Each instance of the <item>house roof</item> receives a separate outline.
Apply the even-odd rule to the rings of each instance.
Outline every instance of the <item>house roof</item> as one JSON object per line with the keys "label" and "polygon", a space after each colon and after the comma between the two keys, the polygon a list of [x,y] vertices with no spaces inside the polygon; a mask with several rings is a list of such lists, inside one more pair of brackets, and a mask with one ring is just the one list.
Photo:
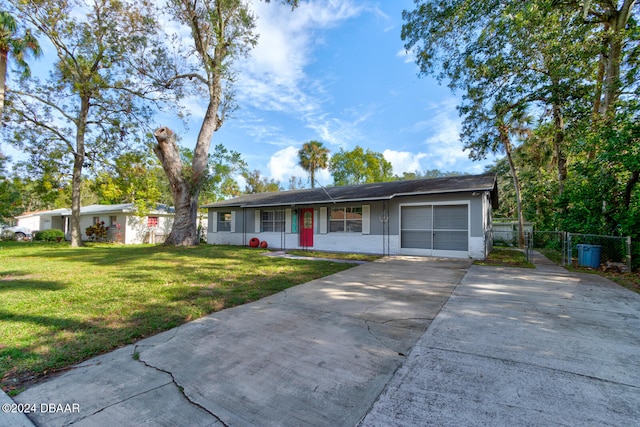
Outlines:
{"label": "house roof", "polygon": [[204,208],[230,207],[253,207],[299,205],[340,202],[387,200],[397,197],[409,195],[426,195],[482,191],[487,191],[491,193],[492,206],[497,207],[498,203],[496,174],[484,174],[482,175],[468,175],[377,183],[357,185],[286,191],[250,194],[231,199],[203,205]]}
{"label": "house roof", "polygon": [[[124,203],[126,204],[105,205],[95,204],[81,207],[80,212],[81,215],[94,215],[114,213],[119,213],[132,214],[136,212],[136,206],[132,203]],[[158,204],[155,209],[149,211],[150,214],[173,214],[176,210],[173,208],[163,204]],[[71,216],[71,211],[69,209],[65,216]]]}
{"label": "house roof", "polygon": [[67,215],[71,213],[71,210],[67,208],[58,208],[60,209],[48,210],[25,212],[20,215],[14,217],[17,219],[20,219],[37,216],[46,216],[63,215]]}

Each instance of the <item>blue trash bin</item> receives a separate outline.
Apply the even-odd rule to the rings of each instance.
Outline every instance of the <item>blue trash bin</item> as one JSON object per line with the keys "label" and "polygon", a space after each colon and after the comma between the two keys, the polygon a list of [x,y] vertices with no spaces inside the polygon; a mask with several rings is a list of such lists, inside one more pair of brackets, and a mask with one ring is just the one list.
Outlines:
{"label": "blue trash bin", "polygon": [[587,264],[585,257],[585,252],[584,248],[589,245],[581,244],[575,245],[577,246],[576,247],[578,252],[578,265],[581,266],[586,266]]}
{"label": "blue trash bin", "polygon": [[576,246],[578,250],[578,265],[583,267],[598,268],[600,267],[601,252],[602,246],[598,245],[591,245],[581,244]]}

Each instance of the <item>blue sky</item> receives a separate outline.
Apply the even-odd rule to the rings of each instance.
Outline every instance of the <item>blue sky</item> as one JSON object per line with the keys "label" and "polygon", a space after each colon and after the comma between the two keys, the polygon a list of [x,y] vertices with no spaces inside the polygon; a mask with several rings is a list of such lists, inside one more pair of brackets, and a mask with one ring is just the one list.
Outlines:
{"label": "blue sky", "polygon": [[[392,163],[394,174],[434,169],[480,174],[493,158],[479,162],[470,161],[459,140],[460,122],[456,109],[459,99],[444,85],[439,85],[432,77],[418,77],[418,69],[412,57],[406,53],[400,36],[403,9],[414,9],[413,0],[376,1],[372,0],[303,0],[296,10],[275,1],[250,0],[258,18],[256,31],[261,37],[249,57],[237,62],[236,100],[239,108],[213,137],[212,146],[220,144],[241,153],[251,170],[258,169],[265,176],[279,181],[285,189],[290,176],[302,178],[305,185],[310,186],[307,174],[297,165],[297,152],[304,142],[318,139],[333,153],[341,149],[351,150],[358,145],[381,153]],[[157,119],[152,129],[167,124],[179,133],[182,145],[193,149],[204,111],[201,100],[192,99],[186,102],[191,113],[188,129],[166,117]],[[329,171],[317,171],[316,178],[322,186],[333,183]],[[2,150],[17,161],[21,154],[3,144]],[[35,74],[46,74],[48,70],[33,64]],[[43,46],[47,57],[47,42]]]}
{"label": "blue sky", "polygon": [[[319,140],[333,153],[340,149],[351,150],[358,145],[381,153],[392,163],[395,174],[433,169],[480,174],[491,161],[471,162],[459,141],[460,121],[456,108],[458,100],[447,87],[428,77],[417,77],[418,69],[410,55],[406,54],[400,35],[403,9],[412,9],[414,5],[412,0],[377,1],[355,0],[304,1],[295,11],[274,1],[268,4],[258,1],[253,2],[258,21],[257,32],[261,35],[258,44],[248,59],[237,64],[240,73],[236,88],[236,99],[240,107],[215,135],[212,145],[220,143],[242,154],[251,169],[259,169],[263,175],[280,181],[285,186],[290,176],[300,177],[309,186],[307,174],[297,165],[297,150],[308,140]],[[201,118],[195,108],[189,134],[183,138],[183,145],[193,146]],[[327,170],[317,173],[317,180],[324,185],[332,184],[332,179]]]}

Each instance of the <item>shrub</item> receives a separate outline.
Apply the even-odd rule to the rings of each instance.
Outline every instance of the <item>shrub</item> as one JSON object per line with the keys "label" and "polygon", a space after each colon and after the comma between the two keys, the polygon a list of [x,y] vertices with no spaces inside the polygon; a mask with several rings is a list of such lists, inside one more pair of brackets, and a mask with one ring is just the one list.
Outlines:
{"label": "shrub", "polygon": [[99,242],[105,241],[107,235],[107,230],[103,221],[86,228],[85,232],[88,238],[93,241],[101,241]]}
{"label": "shrub", "polygon": [[62,230],[56,229],[50,229],[48,230],[39,231],[34,234],[34,240],[43,241],[55,241],[60,239],[64,239],[65,234]]}

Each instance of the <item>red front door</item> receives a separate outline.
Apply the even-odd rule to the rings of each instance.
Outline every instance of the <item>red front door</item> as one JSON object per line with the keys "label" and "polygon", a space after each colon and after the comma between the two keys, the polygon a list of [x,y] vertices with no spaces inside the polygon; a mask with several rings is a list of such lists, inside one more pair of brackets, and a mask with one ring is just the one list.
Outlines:
{"label": "red front door", "polygon": [[313,208],[305,208],[300,210],[299,218],[300,224],[300,246],[305,247],[313,247]]}

